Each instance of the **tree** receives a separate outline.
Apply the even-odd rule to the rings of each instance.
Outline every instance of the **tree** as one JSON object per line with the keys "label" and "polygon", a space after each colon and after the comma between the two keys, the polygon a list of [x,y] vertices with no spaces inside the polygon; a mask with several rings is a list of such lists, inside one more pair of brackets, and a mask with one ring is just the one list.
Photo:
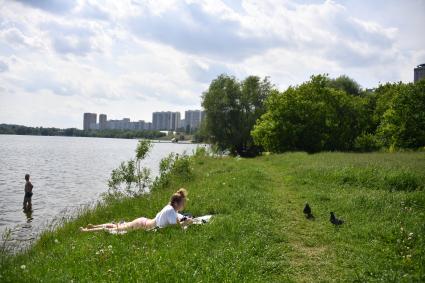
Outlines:
{"label": "tree", "polygon": [[254,144],[250,133],[256,121],[265,111],[264,102],[273,88],[267,77],[262,80],[258,77],[254,76],[247,77],[244,81],[240,82],[234,77],[223,74],[211,82],[208,90],[202,94],[202,105],[206,113],[205,131],[211,141],[215,144],[222,150],[228,150],[233,154],[238,154],[242,156],[252,156],[258,154],[260,148]]}
{"label": "tree", "polygon": [[[386,92],[382,94],[381,100],[387,98],[385,106],[380,109],[377,106],[377,116],[380,112],[384,111],[377,131],[377,135],[385,145],[391,148],[416,148],[425,146],[425,79],[414,84],[412,83],[404,84],[402,83],[385,85]],[[382,105],[385,103],[380,101]]]}
{"label": "tree", "polygon": [[139,140],[136,150],[136,156],[135,160],[136,164],[136,170],[137,170],[136,174],[137,184],[140,192],[144,187],[147,182],[148,184],[150,174],[150,170],[147,168],[141,168],[141,161],[145,159],[147,157],[150,150],[152,146],[152,143],[148,140]]}
{"label": "tree", "polygon": [[361,88],[359,84],[353,79],[345,75],[342,75],[334,79],[329,79],[328,86],[332,88],[344,91],[348,94],[356,96],[359,96],[361,93]]}
{"label": "tree", "polygon": [[326,75],[311,76],[311,80],[297,87],[291,87],[282,93],[276,91],[268,98],[266,103],[267,111],[257,122],[252,132],[255,142],[269,151],[280,152],[292,150],[303,150],[309,152],[317,152],[323,150],[349,150],[353,148],[355,139],[363,130],[365,126],[361,97],[349,96],[346,92],[329,87],[329,80]]}

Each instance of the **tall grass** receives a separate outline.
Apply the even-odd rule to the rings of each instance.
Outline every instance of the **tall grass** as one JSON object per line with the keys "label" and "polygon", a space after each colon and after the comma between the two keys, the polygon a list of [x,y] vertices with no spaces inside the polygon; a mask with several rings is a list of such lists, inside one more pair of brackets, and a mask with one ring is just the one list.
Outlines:
{"label": "tall grass", "polygon": [[385,170],[377,166],[356,167],[351,165],[352,166],[334,167],[325,169],[321,168],[316,168],[307,173],[307,179],[316,180],[321,180],[324,182],[332,182],[339,185],[353,187],[353,186],[371,189],[382,189],[390,191],[408,191],[423,190],[423,186],[424,182],[423,177],[416,173],[403,168],[392,168]]}
{"label": "tall grass", "polygon": [[[183,161],[180,168],[167,171],[167,180],[149,194],[130,198],[112,199],[80,214],[77,219],[68,221],[54,231],[46,231],[31,249],[19,255],[4,257],[0,264],[0,282],[9,282],[157,282],[327,282],[331,281],[382,282],[423,282],[425,278],[425,198],[423,189],[425,172],[425,153],[381,153],[359,154],[325,153],[310,155],[302,153],[279,154],[250,159],[212,157],[197,153],[194,158]],[[207,225],[192,226],[185,230],[173,227],[152,231],[132,231],[124,235],[113,235],[105,233],[85,234],[78,232],[78,227],[90,223],[127,220],[142,216],[151,217],[168,202],[169,197],[178,187],[186,187],[190,193],[187,211],[195,215],[214,214],[213,221]],[[346,222],[339,229],[329,223],[329,211],[333,211]],[[315,221],[306,220],[302,211],[305,202],[309,202],[315,216]]]}

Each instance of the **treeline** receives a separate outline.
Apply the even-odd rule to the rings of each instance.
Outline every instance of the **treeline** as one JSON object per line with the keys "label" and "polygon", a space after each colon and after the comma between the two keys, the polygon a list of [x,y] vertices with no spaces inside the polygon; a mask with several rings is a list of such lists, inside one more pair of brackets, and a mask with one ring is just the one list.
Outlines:
{"label": "treeline", "polygon": [[93,137],[116,138],[126,138],[124,139],[141,138],[152,139],[159,138],[164,136],[166,134],[158,131],[148,130],[139,131],[121,130],[91,130],[87,131],[74,128],[61,129],[57,128],[29,127],[18,125],[0,124],[0,134],[23,135],[53,136],[64,136],[87,137]]}
{"label": "treeline", "polygon": [[310,80],[298,86],[289,87],[286,91],[280,91],[273,86],[268,78],[261,79],[253,75],[241,81],[232,76],[221,75],[212,81],[207,91],[203,93],[202,104],[206,113],[206,118],[201,131],[204,139],[208,139],[220,149],[244,156],[254,156],[264,150],[272,152],[299,151],[315,152],[324,151],[373,151],[381,149],[394,150],[407,148],[415,149],[425,147],[425,79],[415,83],[384,83],[371,90],[364,90],[351,78],[343,76],[334,79],[324,75],[312,76]]}

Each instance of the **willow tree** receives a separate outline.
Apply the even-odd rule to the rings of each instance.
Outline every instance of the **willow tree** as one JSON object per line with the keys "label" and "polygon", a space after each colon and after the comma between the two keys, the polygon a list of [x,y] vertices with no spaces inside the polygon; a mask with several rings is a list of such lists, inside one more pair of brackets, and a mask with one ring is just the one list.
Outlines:
{"label": "willow tree", "polygon": [[256,121],[265,111],[264,102],[272,90],[272,85],[267,77],[263,79],[256,76],[250,76],[242,81],[238,81],[235,77],[222,74],[212,81],[207,91],[202,94],[202,105],[205,110],[206,117],[205,124],[205,132],[209,139],[221,150],[229,150],[231,154],[245,156],[254,156],[260,152],[260,147],[254,144],[252,137],[250,133]]}

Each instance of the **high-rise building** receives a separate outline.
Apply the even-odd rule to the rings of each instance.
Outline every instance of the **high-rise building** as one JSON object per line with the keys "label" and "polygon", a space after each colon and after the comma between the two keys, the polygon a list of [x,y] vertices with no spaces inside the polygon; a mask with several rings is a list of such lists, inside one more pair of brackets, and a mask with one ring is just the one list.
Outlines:
{"label": "high-rise building", "polygon": [[180,127],[181,117],[181,113],[179,112],[172,112],[171,115],[170,128],[168,129],[175,131]]}
{"label": "high-rise building", "polygon": [[198,110],[188,110],[186,111],[185,112],[185,117],[184,121],[185,121],[184,127],[189,130],[192,131],[199,128],[202,120],[204,117],[204,111]]}
{"label": "high-rise building", "polygon": [[144,120],[140,120],[136,122],[131,122],[132,125],[132,129],[139,131],[144,130],[148,130],[148,126],[146,122]]}
{"label": "high-rise building", "polygon": [[414,81],[415,83],[419,81],[420,80],[425,78],[425,64],[419,64],[414,70]]}
{"label": "high-rise building", "polygon": [[159,122],[160,117],[159,112],[153,112],[152,115],[152,127],[155,131],[156,130],[159,128],[160,120]]}
{"label": "high-rise building", "polygon": [[146,122],[145,125],[144,129],[147,130],[152,130],[153,129],[152,126],[152,122]]}
{"label": "high-rise building", "polygon": [[106,129],[107,127],[107,115],[105,114],[100,114],[99,117],[99,129]]}
{"label": "high-rise building", "polygon": [[95,113],[84,113],[83,118],[83,129],[85,130],[96,129],[97,118],[97,114]]}
{"label": "high-rise building", "polygon": [[180,112],[163,111],[161,112],[153,112],[152,117],[152,128],[156,130],[176,130],[179,128],[181,116]]}

